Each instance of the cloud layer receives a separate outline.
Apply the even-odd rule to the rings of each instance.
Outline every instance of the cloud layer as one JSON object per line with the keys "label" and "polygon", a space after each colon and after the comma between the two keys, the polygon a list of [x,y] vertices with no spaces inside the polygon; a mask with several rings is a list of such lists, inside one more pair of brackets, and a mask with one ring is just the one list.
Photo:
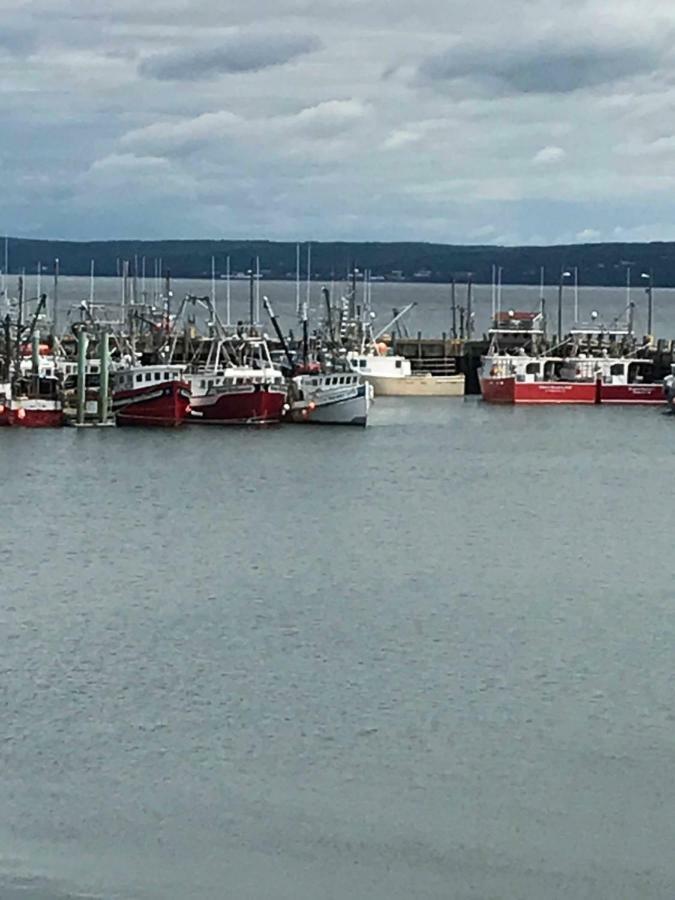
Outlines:
{"label": "cloud layer", "polygon": [[156,0],[144,6],[135,0],[33,0],[29,16],[25,0],[5,0],[0,38],[3,196],[0,230],[27,235],[81,238],[130,237],[235,237],[439,240],[451,242],[535,243],[576,240],[582,235],[598,240],[672,236],[671,212],[675,198],[675,9],[638,0],[510,0],[432,0],[421,8],[399,0],[260,0]]}
{"label": "cloud layer", "polygon": [[213,78],[225,74],[255,72],[272,67],[282,65],[320,48],[321,44],[318,38],[312,35],[281,35],[269,33],[233,33],[220,39],[217,44],[182,48],[150,56],[142,61],[139,68],[139,74],[146,77],[179,82]]}

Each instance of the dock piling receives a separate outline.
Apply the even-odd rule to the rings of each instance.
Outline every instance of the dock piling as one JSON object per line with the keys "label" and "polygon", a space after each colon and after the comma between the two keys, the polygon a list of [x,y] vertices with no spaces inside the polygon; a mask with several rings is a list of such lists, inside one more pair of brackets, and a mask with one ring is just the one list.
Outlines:
{"label": "dock piling", "polygon": [[76,420],[78,425],[84,425],[85,421],[86,401],[86,365],[88,341],[88,335],[82,327],[78,332],[77,339],[78,354],[77,361],[77,405]]}
{"label": "dock piling", "polygon": [[109,334],[107,330],[103,329],[99,336],[100,380],[98,402],[98,418],[100,424],[107,424],[109,411]]}

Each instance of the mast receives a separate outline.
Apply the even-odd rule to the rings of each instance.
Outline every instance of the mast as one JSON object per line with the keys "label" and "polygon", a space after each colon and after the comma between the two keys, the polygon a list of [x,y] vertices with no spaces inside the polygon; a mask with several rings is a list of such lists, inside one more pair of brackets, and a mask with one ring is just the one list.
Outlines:
{"label": "mast", "polygon": [[58,333],[57,328],[58,306],[58,298],[59,276],[60,262],[58,257],[54,261],[53,295],[52,331],[52,337],[55,337]]}
{"label": "mast", "polygon": [[290,369],[294,370],[294,363],[282,331],[280,327],[271,305],[267,296],[262,296],[264,307],[269,317],[279,341],[286,356]]}
{"label": "mast", "polygon": [[24,283],[23,274],[18,277],[18,306],[17,317],[16,340],[16,368],[15,377],[20,377],[21,346],[21,338],[23,326]]}
{"label": "mast", "polygon": [[499,317],[501,311],[502,289],[502,279],[503,267],[498,265],[497,272],[497,316]]}
{"label": "mast", "polygon": [[327,322],[328,329],[331,345],[334,345],[335,339],[333,326],[330,293],[329,289],[324,285],[321,290],[324,298],[326,310]]}
{"label": "mast", "polygon": [[453,338],[457,339],[457,331],[456,314],[457,310],[456,305],[456,289],[455,278],[453,274],[451,277],[451,301],[452,323],[451,329]]}
{"label": "mast", "polygon": [[544,299],[545,277],[545,267],[541,265],[540,270],[540,301]]}
{"label": "mast", "polygon": [[11,317],[8,311],[3,321],[4,341],[5,352],[3,361],[4,367],[3,379],[5,382],[9,382],[11,378],[11,359],[12,355],[11,350]]}
{"label": "mast", "polygon": [[472,273],[468,273],[467,279],[466,298],[466,336],[469,341],[471,339],[473,332],[473,290]]}
{"label": "mast", "polygon": [[95,287],[95,260],[91,258],[90,265],[90,274],[89,295],[89,299],[90,307],[94,305]]}
{"label": "mast", "polygon": [[296,242],[296,318],[300,318],[301,303],[300,298],[300,244]]}
{"label": "mast", "polygon": [[303,360],[306,366],[308,362],[309,349],[308,332],[308,305],[306,302],[303,307],[303,319],[302,323],[303,337]]}
{"label": "mast", "polygon": [[260,322],[260,263],[259,256],[256,256],[256,272],[255,305],[255,323],[257,326]]}
{"label": "mast", "polygon": [[133,299],[133,303],[135,306],[138,302],[138,256],[136,253],[134,256],[134,263],[132,285]]}
{"label": "mast", "polygon": [[309,242],[307,250],[307,270],[306,293],[306,305],[303,314],[303,322],[307,317],[307,311],[309,307],[311,294],[311,269],[312,247],[311,241]]}
{"label": "mast", "polygon": [[249,323],[251,327],[253,326],[254,316],[254,269],[253,260],[251,260],[249,270]]}
{"label": "mast", "polygon": [[171,271],[167,268],[165,279],[165,294],[166,324],[167,331],[170,327],[171,321],[171,301],[172,297],[171,280]]}
{"label": "mast", "polygon": [[578,268],[577,265],[574,268],[574,319],[575,325],[579,320],[579,303],[578,305],[579,297]]}
{"label": "mast", "polygon": [[228,254],[226,261],[226,323],[228,327],[231,325],[231,266],[230,257]]}
{"label": "mast", "polygon": [[216,293],[215,270],[215,257],[213,254],[211,257],[211,302],[215,310],[216,302]]}

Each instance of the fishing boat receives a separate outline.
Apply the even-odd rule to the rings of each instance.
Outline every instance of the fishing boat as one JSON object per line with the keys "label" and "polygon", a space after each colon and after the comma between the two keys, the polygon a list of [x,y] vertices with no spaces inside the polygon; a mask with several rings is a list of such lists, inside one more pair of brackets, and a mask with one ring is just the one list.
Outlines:
{"label": "fishing boat", "polygon": [[465,378],[464,374],[444,375],[435,375],[428,372],[412,372],[411,363],[404,357],[389,353],[386,344],[379,343],[369,352],[350,351],[346,357],[351,369],[372,385],[375,396],[464,396]]}
{"label": "fishing boat", "polygon": [[64,423],[63,401],[60,380],[53,376],[29,375],[17,378],[0,386],[0,426],[15,426],[32,428],[51,427],[61,427]]}
{"label": "fishing boat", "polygon": [[190,408],[190,386],[184,374],[184,367],[179,365],[159,364],[146,366],[133,366],[116,372],[113,377],[112,408],[118,426],[146,426],[173,427],[181,425],[185,420]]}
{"label": "fishing boat", "polygon": [[295,423],[349,425],[366,426],[373,392],[373,387],[354,372],[325,372],[298,374],[291,379],[289,389],[289,408],[288,417]]}
{"label": "fishing boat", "polygon": [[492,352],[482,358],[479,380],[483,400],[492,403],[504,403],[593,404],[598,402],[597,379],[567,378],[560,376],[566,360],[557,357],[537,356]]}
{"label": "fishing boat", "polygon": [[282,373],[272,362],[266,339],[254,337],[233,337],[226,340],[213,341],[212,352],[204,365],[186,374],[191,394],[190,423],[220,425],[258,425],[279,422],[285,410],[287,392],[286,381]]}
{"label": "fishing boat", "polygon": [[561,370],[561,375],[577,381],[592,382],[597,383],[597,402],[603,404],[631,405],[636,404],[659,405],[665,403],[663,383],[652,381],[649,370],[654,365],[651,359],[606,356],[596,357],[579,356],[568,359]]}
{"label": "fishing boat", "polygon": [[574,327],[569,335],[572,354],[566,361],[563,371],[565,375],[584,380],[596,380],[598,384],[598,402],[606,404],[661,404],[665,402],[663,383],[654,379],[651,373],[654,364],[653,359],[641,356],[646,346],[637,344],[633,331],[633,304],[628,304],[626,322],[615,320],[608,328],[597,321],[597,313],[591,313],[592,323]]}

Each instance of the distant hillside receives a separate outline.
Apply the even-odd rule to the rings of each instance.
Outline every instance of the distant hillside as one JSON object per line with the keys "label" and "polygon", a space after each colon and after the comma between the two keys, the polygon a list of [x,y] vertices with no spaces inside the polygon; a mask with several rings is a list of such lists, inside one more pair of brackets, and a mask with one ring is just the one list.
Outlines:
{"label": "distant hillside", "polygon": [[[501,266],[503,282],[513,284],[535,284],[539,282],[541,266],[545,268],[547,283],[556,283],[562,270],[578,267],[580,284],[615,286],[626,283],[626,265],[631,264],[633,284],[637,283],[642,272],[653,271],[655,285],[675,286],[675,243],[593,244],[541,247],[509,247],[453,245],[418,243],[370,243],[312,242],[312,277],[319,280],[344,277],[353,266],[369,269],[375,278],[395,281],[448,282],[453,276],[462,281],[470,271],[477,282],[490,283],[493,265]],[[143,257],[148,277],[155,273],[155,261],[161,259],[163,271],[169,270],[173,277],[210,277],[211,257],[215,256],[218,276],[224,274],[228,254],[233,274],[246,272],[257,255],[265,278],[295,278],[297,245],[291,242],[190,240],[186,241],[118,241],[72,242],[10,238],[8,242],[9,273],[35,272],[40,262],[45,272],[51,272],[56,257],[63,275],[87,275],[93,258],[97,276],[112,276],[120,272],[121,260],[129,260],[132,271],[136,258],[140,275]],[[301,266],[304,279],[306,266],[306,245],[301,245]],[[4,259],[4,249],[0,238],[0,269]]]}

